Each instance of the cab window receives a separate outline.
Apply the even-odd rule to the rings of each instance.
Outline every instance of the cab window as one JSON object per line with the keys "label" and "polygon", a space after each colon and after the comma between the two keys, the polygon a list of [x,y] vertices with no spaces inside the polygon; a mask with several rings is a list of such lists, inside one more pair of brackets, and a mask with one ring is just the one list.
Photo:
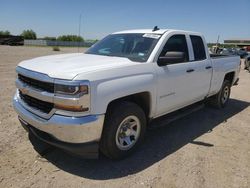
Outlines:
{"label": "cab window", "polygon": [[183,52],[185,54],[185,58],[184,62],[188,62],[189,61],[189,57],[187,44],[185,35],[174,35],[170,37],[166,43],[160,55],[161,57],[166,55],[167,52]]}
{"label": "cab window", "polygon": [[199,36],[192,35],[190,36],[193,48],[195,61],[197,61],[206,59],[206,56],[204,44],[202,38]]}

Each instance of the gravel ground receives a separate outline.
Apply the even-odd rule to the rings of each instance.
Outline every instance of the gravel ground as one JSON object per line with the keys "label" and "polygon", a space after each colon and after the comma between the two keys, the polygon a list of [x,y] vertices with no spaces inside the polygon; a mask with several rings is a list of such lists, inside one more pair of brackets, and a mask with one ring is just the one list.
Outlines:
{"label": "gravel ground", "polygon": [[11,101],[15,91],[15,66],[22,60],[44,55],[51,54],[77,52],[77,48],[61,48],[61,52],[53,52],[52,48],[42,47],[20,47],[0,46],[0,136],[1,140],[0,145],[0,187],[118,187],[222,187],[250,187],[250,73],[241,70],[240,77],[240,82],[238,86],[232,88],[231,99],[228,106],[222,110],[217,110],[207,107],[162,128],[151,130],[148,132],[144,143],[136,153],[127,159],[120,161],[113,161],[103,158],[96,160],[86,160],[75,157],[56,149],[49,150],[44,153],[42,158],[34,149],[32,145],[29,141],[28,136],[17,120],[17,116],[13,109]]}

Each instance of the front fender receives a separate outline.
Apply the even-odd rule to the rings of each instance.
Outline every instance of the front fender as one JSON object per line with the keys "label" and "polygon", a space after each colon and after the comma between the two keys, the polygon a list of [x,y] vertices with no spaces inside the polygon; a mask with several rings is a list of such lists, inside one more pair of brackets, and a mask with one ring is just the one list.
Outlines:
{"label": "front fender", "polygon": [[150,109],[151,114],[154,113],[155,106],[156,102],[155,101],[155,97],[152,97],[153,96],[155,96],[154,79],[155,79],[153,74],[149,73],[145,74],[139,74],[120,77],[100,81],[92,82],[91,85],[92,90],[91,93],[91,113],[96,114],[103,114],[106,112],[108,104],[112,101],[116,99],[120,98],[134,94],[144,92],[149,92],[151,96],[151,102],[150,107],[151,105],[151,111]]}

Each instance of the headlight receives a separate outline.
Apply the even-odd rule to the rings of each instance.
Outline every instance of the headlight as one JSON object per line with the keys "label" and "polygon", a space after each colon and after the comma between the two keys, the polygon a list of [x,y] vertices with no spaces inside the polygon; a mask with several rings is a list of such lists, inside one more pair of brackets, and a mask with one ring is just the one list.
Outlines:
{"label": "headlight", "polygon": [[85,94],[88,94],[89,90],[88,86],[86,85],[69,85],[55,84],[55,94],[70,95],[76,95],[81,96]]}
{"label": "headlight", "polygon": [[[59,114],[69,116],[80,116],[84,115],[90,111],[90,86],[89,81],[77,81],[59,80],[55,80],[54,91],[55,95],[55,99],[60,100],[60,102],[59,102],[55,100],[54,105],[54,106],[57,110],[56,113]],[[64,104],[63,100],[67,100]]]}

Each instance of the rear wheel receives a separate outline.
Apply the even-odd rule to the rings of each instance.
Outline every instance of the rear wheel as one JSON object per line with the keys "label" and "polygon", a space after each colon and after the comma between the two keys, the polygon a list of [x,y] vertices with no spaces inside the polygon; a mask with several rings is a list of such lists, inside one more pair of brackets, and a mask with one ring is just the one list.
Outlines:
{"label": "rear wheel", "polygon": [[145,133],[146,127],[146,119],[144,111],[136,104],[129,102],[124,101],[117,103],[110,106],[106,115],[103,132],[100,144],[100,149],[104,155],[112,159],[120,159],[128,155],[134,151],[139,145],[141,143]]}
{"label": "rear wheel", "polygon": [[210,104],[211,104],[216,107],[219,108],[224,108],[227,104],[230,96],[231,90],[231,85],[230,81],[226,80],[225,79],[220,90],[217,94],[210,99]]}
{"label": "rear wheel", "polygon": [[250,73],[250,60],[248,60],[247,63],[247,69]]}

